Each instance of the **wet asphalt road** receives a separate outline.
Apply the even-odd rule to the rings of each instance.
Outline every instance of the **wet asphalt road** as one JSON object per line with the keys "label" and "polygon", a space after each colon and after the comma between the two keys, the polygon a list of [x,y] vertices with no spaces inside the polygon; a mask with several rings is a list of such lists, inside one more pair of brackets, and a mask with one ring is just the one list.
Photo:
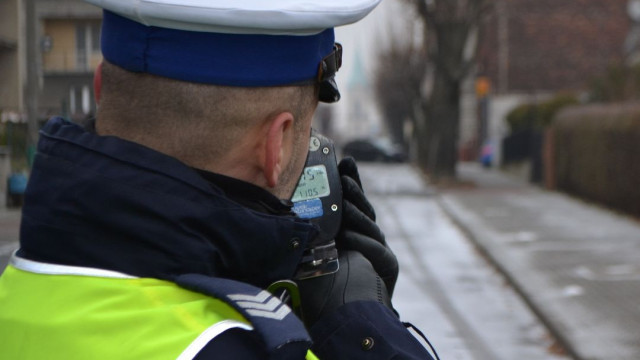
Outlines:
{"label": "wet asphalt road", "polygon": [[424,184],[421,178],[410,166],[403,165],[359,164],[361,176],[366,193],[376,208],[378,222],[385,233],[389,244],[396,254],[400,262],[401,270],[394,298],[394,304],[402,319],[418,326],[432,342],[442,359],[479,360],[560,360],[569,358],[554,351],[554,341],[547,330],[533,314],[500,273],[486,261],[442,209],[435,191]]}

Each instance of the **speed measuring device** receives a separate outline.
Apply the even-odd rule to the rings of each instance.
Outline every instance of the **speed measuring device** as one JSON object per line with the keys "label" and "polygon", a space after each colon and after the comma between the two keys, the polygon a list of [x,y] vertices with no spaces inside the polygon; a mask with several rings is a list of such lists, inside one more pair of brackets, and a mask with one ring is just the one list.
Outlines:
{"label": "speed measuring device", "polygon": [[342,216],[342,190],[333,141],[312,129],[309,145],[309,151],[303,172],[291,199],[294,205],[293,210],[300,218],[307,219],[319,226],[319,234],[311,240],[305,249],[295,277],[299,279],[303,279],[335,273],[339,267],[335,238],[339,230]]}

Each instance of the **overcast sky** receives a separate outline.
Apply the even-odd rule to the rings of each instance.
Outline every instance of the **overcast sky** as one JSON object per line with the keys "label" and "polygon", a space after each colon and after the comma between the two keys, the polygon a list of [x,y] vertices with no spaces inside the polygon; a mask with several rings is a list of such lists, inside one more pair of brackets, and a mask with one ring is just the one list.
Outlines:
{"label": "overcast sky", "polygon": [[401,37],[401,29],[405,28],[406,20],[411,17],[407,14],[406,6],[401,6],[399,0],[383,0],[380,5],[373,10],[369,15],[362,20],[354,24],[340,27],[336,29],[336,41],[342,43],[344,50],[344,60],[343,67],[337,77],[338,82],[345,83],[349,80],[356,52],[360,52],[360,57],[367,73],[373,71],[377,53],[382,49],[388,46],[389,42],[394,36]]}
{"label": "overcast sky", "polygon": [[343,99],[336,104],[332,104],[335,122],[333,127],[342,135],[349,137],[376,137],[381,135],[381,121],[372,91],[369,96],[373,101],[362,105],[367,107],[367,119],[371,123],[356,129],[345,124],[354,120],[350,118],[349,107],[354,102],[354,98],[350,95],[349,83],[353,81],[354,63],[359,61],[367,82],[371,86],[374,82],[373,75],[377,62],[378,54],[388,46],[392,40],[401,41],[405,40],[408,36],[412,16],[407,7],[400,0],[383,0],[380,5],[362,20],[354,24],[336,28],[336,41],[343,45],[343,65],[336,77]]}

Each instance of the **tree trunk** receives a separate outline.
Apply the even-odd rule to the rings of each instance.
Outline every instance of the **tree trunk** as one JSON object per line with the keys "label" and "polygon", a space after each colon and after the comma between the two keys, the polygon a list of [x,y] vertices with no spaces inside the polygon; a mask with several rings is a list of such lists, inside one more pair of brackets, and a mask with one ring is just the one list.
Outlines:
{"label": "tree trunk", "polygon": [[418,161],[422,168],[431,178],[435,182],[455,178],[456,174],[457,150],[457,144],[460,110],[460,81],[447,76],[444,71],[436,68],[432,93],[431,97],[423,102],[426,124],[418,128],[420,141],[418,141],[419,154]]}
{"label": "tree trunk", "polygon": [[427,172],[427,167],[429,150],[428,145],[428,137],[427,122],[428,104],[427,99],[421,99],[418,101],[414,102],[412,112],[413,110],[413,118],[414,124],[413,137],[411,146],[414,150],[414,157],[412,159],[418,167],[420,167],[423,172]]}
{"label": "tree trunk", "polygon": [[491,6],[492,0],[406,0],[415,5],[417,12],[423,20],[425,33],[424,40],[430,62],[434,67],[429,98],[423,99],[421,109],[425,123],[420,124],[420,117],[415,118],[415,127],[418,165],[428,174],[432,181],[440,181],[455,180],[458,151],[457,146],[459,129],[462,82],[468,74],[476,56],[479,23],[483,13]]}
{"label": "tree trunk", "polygon": [[426,132],[422,137],[427,143],[426,156],[422,158],[422,166],[434,182],[456,178],[456,167],[458,152],[457,145],[459,129],[460,114],[461,82],[466,73],[463,51],[469,34],[468,26],[457,22],[446,22],[438,24],[437,37],[438,46],[437,57],[434,61],[434,72],[430,97],[425,100],[425,108]]}
{"label": "tree trunk", "polygon": [[449,178],[455,178],[456,174],[456,164],[458,157],[458,130],[460,118],[460,80],[454,79],[446,75],[444,71],[440,71],[436,68],[433,91],[429,100],[427,119],[427,137],[429,145],[429,154],[427,160],[427,171],[434,181],[443,180]]}

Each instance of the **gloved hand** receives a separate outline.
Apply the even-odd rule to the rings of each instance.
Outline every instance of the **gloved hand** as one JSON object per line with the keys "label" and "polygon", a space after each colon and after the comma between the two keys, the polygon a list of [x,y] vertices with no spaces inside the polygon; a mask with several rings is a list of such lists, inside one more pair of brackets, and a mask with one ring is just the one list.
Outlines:
{"label": "gloved hand", "polygon": [[329,314],[344,304],[356,301],[374,301],[382,304],[392,309],[390,299],[384,283],[375,271],[369,261],[360,253],[353,251],[341,251],[339,255],[339,270],[333,274],[296,281],[300,292],[302,316],[305,324],[309,329],[320,318]]}
{"label": "gloved hand", "polygon": [[338,166],[343,194],[343,211],[341,227],[336,238],[336,245],[339,251],[352,250],[359,252],[371,263],[374,269],[384,282],[390,297],[392,296],[399,270],[397,259],[385,241],[385,237],[375,222],[376,217],[374,209],[364,194],[355,160],[351,156],[341,160]]}

